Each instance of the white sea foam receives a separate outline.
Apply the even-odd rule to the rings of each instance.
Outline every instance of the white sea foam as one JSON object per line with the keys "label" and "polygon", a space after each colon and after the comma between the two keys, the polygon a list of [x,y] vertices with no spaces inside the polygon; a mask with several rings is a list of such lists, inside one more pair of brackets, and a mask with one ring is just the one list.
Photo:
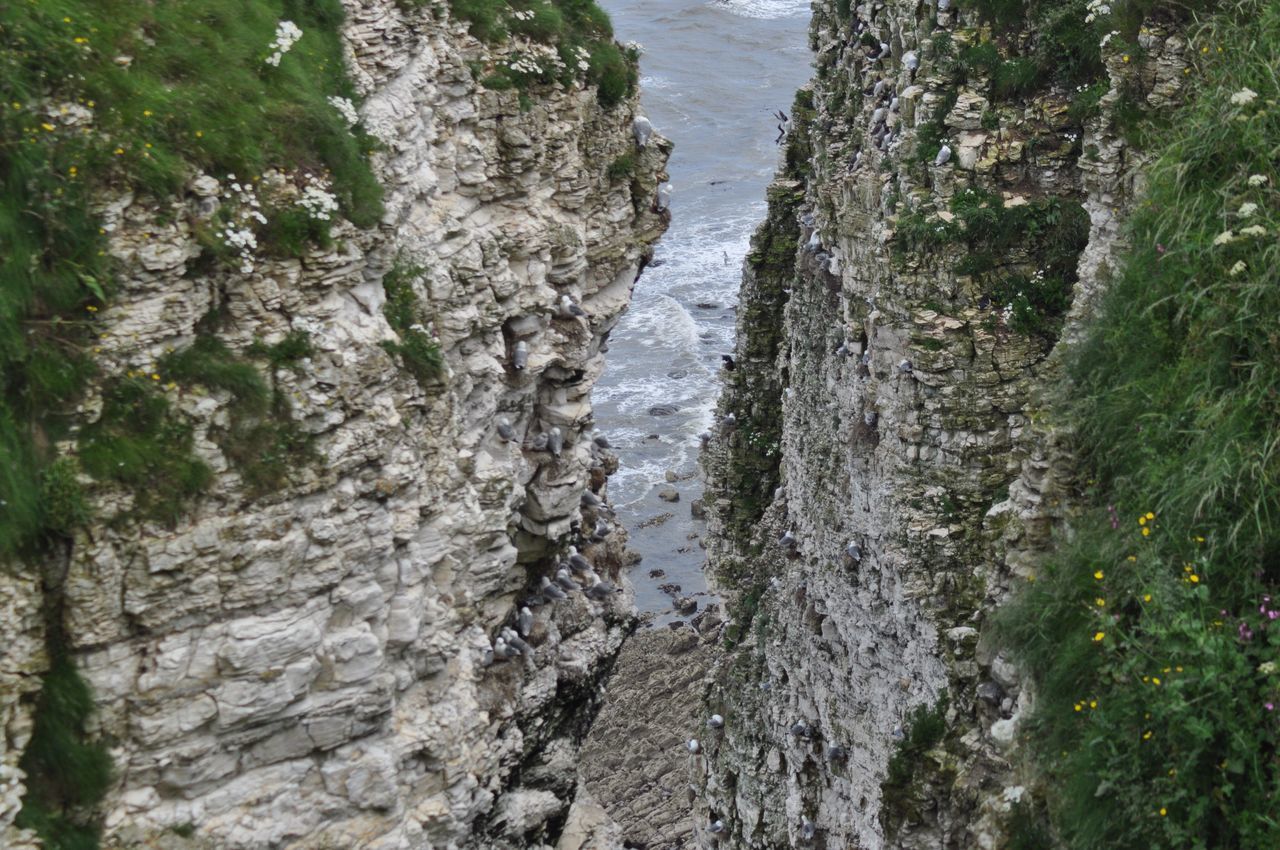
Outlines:
{"label": "white sea foam", "polygon": [[713,5],[726,7],[731,13],[746,17],[766,20],[770,20],[810,14],[810,2],[806,0],[712,0]]}

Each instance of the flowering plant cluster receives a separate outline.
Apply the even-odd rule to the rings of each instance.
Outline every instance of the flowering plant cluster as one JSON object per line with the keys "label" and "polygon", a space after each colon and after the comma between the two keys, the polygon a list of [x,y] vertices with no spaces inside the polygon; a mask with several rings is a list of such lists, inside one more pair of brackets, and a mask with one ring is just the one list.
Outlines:
{"label": "flowering plant cluster", "polygon": [[270,66],[278,67],[284,55],[289,52],[294,45],[303,35],[302,31],[294,22],[287,20],[281,20],[277,26],[274,39],[268,44],[268,50],[272,51],[264,61]]}

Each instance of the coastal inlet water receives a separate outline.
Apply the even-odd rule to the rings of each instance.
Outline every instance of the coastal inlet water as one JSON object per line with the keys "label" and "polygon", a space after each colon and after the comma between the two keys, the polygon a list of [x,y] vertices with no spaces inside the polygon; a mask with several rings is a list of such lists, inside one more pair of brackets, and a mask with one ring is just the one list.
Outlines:
{"label": "coastal inlet water", "polygon": [[[690,503],[703,495],[698,465],[699,433],[711,427],[722,354],[733,351],[736,299],[750,234],[765,215],[764,191],[778,163],[776,110],[789,112],[794,93],[809,77],[808,0],[602,0],[619,40],[643,44],[641,79],[643,109],[657,131],[676,143],[669,168],[673,190],[671,227],[658,245],[654,263],[639,279],[630,309],[610,337],[606,373],[594,392],[597,426],[609,437],[622,464],[609,483],[611,498],[643,561],[632,573],[637,607],[660,623],[674,619],[673,594],[660,586],[674,583],[703,607],[707,601],[700,537],[705,525],[691,517]],[[680,494],[678,502],[665,502],[658,494],[668,487]]]}

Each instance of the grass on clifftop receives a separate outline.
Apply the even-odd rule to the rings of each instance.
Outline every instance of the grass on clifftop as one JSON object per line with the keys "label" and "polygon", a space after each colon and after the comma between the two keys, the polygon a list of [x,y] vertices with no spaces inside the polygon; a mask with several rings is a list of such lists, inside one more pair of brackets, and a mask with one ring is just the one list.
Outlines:
{"label": "grass on clifftop", "polygon": [[[234,173],[247,183],[270,167],[326,175],[342,214],[358,225],[371,225],[381,216],[380,189],[364,158],[370,142],[328,99],[354,94],[345,72],[339,28],[344,13],[340,0],[171,0],[161,3],[115,0],[18,0],[0,3],[0,269],[0,557],[31,551],[67,529],[58,527],[45,498],[52,442],[66,429],[62,419],[95,369],[90,354],[96,310],[112,295],[114,270],[93,204],[107,193],[129,189],[164,199],[176,195],[197,168],[219,177]],[[258,237],[265,251],[303,250],[295,207],[263,210],[269,218]],[[302,35],[272,63],[283,21],[295,23]],[[324,236],[307,227],[303,236]]]}
{"label": "grass on clifftop", "polygon": [[1070,410],[1092,486],[1090,508],[1073,522],[1076,536],[1053,553],[1018,602],[1002,613],[1001,626],[1035,680],[1038,705],[1027,736],[1048,781],[1054,824],[1068,846],[1083,848],[1267,848],[1280,846],[1280,246],[1280,199],[1277,142],[1280,137],[1280,5],[1248,1],[1234,5],[1192,32],[1188,98],[1157,148],[1145,198],[1128,227],[1132,246],[1071,369]]}
{"label": "grass on clifftop", "polygon": [[557,81],[567,87],[581,75],[587,84],[596,85],[599,102],[607,108],[617,104],[634,92],[638,79],[637,63],[640,50],[635,46],[620,47],[614,42],[612,24],[607,13],[592,0],[449,0],[453,16],[468,23],[471,34],[483,41],[497,44],[513,36],[529,39],[530,49],[517,53],[511,61],[502,63],[480,80],[486,87],[497,89],[513,88],[525,89],[534,84],[549,84]]}

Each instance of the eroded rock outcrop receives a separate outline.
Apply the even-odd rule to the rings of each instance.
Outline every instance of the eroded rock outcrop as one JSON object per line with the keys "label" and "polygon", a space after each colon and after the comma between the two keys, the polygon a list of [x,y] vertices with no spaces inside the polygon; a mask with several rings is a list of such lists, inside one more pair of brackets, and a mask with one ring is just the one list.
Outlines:
{"label": "eroded rock outcrop", "polygon": [[706,847],[998,847],[1016,810],[1034,820],[1034,791],[1010,750],[1032,696],[984,628],[991,613],[1029,572],[1078,486],[1057,436],[1037,415],[1058,374],[1061,346],[1078,332],[1105,283],[1143,160],[1126,139],[1118,108],[1160,109],[1177,96],[1185,46],[1175,25],[1151,21],[1136,35],[1142,54],[1104,46],[1092,101],[1054,75],[1021,89],[993,81],[994,73],[1029,55],[1036,38],[1021,29],[994,33],[969,5],[816,3],[812,37],[818,76],[797,98],[785,164],[770,192],[770,218],[756,236],[743,283],[735,370],[727,379],[717,436],[708,452],[711,572],[730,599],[729,655],[719,666],[705,709],[725,717],[724,729],[705,740],[706,764],[696,767],[698,839]]}
{"label": "eroded rock outcrop", "polygon": [[[108,845],[160,841],[219,847],[531,847],[556,842],[575,789],[574,752],[598,701],[599,682],[631,624],[626,595],[550,602],[534,609],[523,656],[493,658],[494,643],[576,535],[596,517],[578,504],[586,487],[602,495],[612,459],[592,445],[590,390],[602,370],[605,342],[666,219],[652,204],[670,146],[658,136],[638,150],[630,132],[635,100],[602,109],[592,88],[551,86],[524,93],[482,89],[476,78],[506,48],[481,45],[444,11],[385,0],[350,0],[345,31],[365,124],[384,147],[372,157],[386,192],[386,217],[377,228],[334,227],[332,246],[295,259],[258,258],[251,272],[203,263],[200,237],[235,177],[201,176],[167,207],[133,195],[108,199],[103,215],[121,271],[115,299],[100,317],[96,359],[103,377],[150,375],[193,430],[195,452],[214,473],[209,489],[172,523],[131,519],[136,494],[88,481],[96,517],[48,571],[54,610],[23,566],[0,578],[0,720],[3,724],[0,830],[16,815],[13,769],[30,733],[32,699],[46,664],[41,609],[62,611],[58,628],[96,696],[92,735],[109,742],[117,774],[101,813]],[[264,373],[308,451],[288,455],[287,484],[264,488],[247,479],[226,440],[235,413],[233,392],[171,381],[156,364],[206,335],[234,354],[294,336],[309,340],[307,356]],[[444,359],[439,375],[412,374],[398,355],[404,340],[385,315],[388,274],[407,290]],[[615,578],[624,542],[620,533],[582,547],[603,579]],[[84,401],[82,420],[91,422],[103,407],[100,385]],[[534,443],[557,428],[564,448]],[[624,155],[634,159],[629,175],[609,168]],[[510,443],[496,432],[501,417],[516,431]],[[587,315],[556,310],[565,295]],[[11,830],[0,844],[22,846]]]}

